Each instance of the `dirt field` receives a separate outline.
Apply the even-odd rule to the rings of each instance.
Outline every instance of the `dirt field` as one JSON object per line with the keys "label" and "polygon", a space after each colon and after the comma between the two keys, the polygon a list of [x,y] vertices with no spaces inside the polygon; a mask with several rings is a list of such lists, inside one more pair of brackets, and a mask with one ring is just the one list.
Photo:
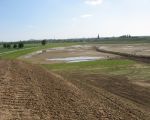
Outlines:
{"label": "dirt field", "polygon": [[[110,54],[97,52],[93,47],[92,45],[75,45],[77,46],[64,47],[60,47],[56,48],[48,49],[44,51],[38,51],[34,53],[21,57],[21,59],[29,61],[33,63],[48,64],[54,63],[58,63],[67,62],[64,60],[57,60],[57,58],[60,59],[68,59],[66,58],[70,59],[70,57],[75,59],[79,57],[79,58],[83,57],[81,58],[88,57],[86,58],[93,57],[99,57],[99,59],[105,59],[116,58],[120,56]],[[54,59],[55,60],[50,60],[50,59]]]}
{"label": "dirt field", "polygon": [[98,52],[94,49],[94,46],[96,46],[101,49],[118,52],[125,53],[127,53],[135,55],[141,55],[150,56],[150,44],[114,44],[93,44],[89,45],[79,45],[67,47],[63,47],[53,48],[42,51],[38,51],[31,54],[30,54],[20,57],[21,59],[29,61],[33,63],[44,64],[58,63],[67,62],[64,60],[69,59],[77,59],[87,57],[87,58],[96,57],[100,57],[97,59],[107,59],[120,58],[120,56],[110,54],[106,53]]}
{"label": "dirt field", "polygon": [[81,71],[71,72],[71,71],[67,73],[63,72],[57,74],[46,70],[43,68],[30,64],[25,63],[20,61],[0,60],[0,120],[64,120],[150,120],[150,94],[149,89],[138,85],[134,85],[127,80],[127,78],[122,78],[122,76],[112,76],[97,74],[87,74]]}
{"label": "dirt field", "polygon": [[150,44],[148,43],[144,43],[142,44],[110,44],[98,45],[100,49],[102,49],[112,51],[124,53],[128,53],[136,55],[141,55],[150,56]]}

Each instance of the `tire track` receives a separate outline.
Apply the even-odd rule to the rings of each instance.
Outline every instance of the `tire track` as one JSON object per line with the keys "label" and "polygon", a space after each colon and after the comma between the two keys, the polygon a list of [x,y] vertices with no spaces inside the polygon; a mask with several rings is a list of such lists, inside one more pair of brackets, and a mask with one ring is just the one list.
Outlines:
{"label": "tire track", "polygon": [[3,118],[7,119],[19,119],[36,120],[40,120],[43,116],[44,115],[40,113],[40,106],[38,106],[38,98],[34,93],[32,90],[32,85],[20,76],[18,75],[19,71],[17,71],[14,67],[12,62],[8,62],[7,64],[8,64],[5,70],[6,70],[4,75],[1,78],[0,86],[1,90],[0,89],[1,94],[0,101],[1,101],[0,106],[0,111],[1,109],[0,115],[2,120]]}
{"label": "tire track", "polygon": [[[67,120],[110,120],[122,120],[126,119],[135,120],[146,120],[142,112],[135,108],[131,109],[133,107],[127,107],[126,104],[122,104],[122,101],[118,98],[103,90],[87,82],[86,83],[79,80],[72,82],[65,77],[62,76],[55,73],[52,73],[35,65],[29,64],[19,61],[12,61],[0,61],[0,77],[0,120]],[[136,113],[133,109],[138,112]]]}
{"label": "tire track", "polygon": [[[81,76],[78,73],[73,75],[68,73],[68,75],[61,74],[64,76],[68,79],[70,78],[72,80],[68,80],[70,81],[78,86],[82,87],[82,91],[85,91],[87,96],[88,96],[92,99],[95,99],[92,101],[102,102],[104,103],[103,106],[104,104],[103,108],[108,108],[103,110],[107,112],[105,112],[106,114],[109,110],[110,109],[114,108],[115,110],[116,111],[121,112],[119,116],[125,116],[120,118],[120,119],[129,118],[132,120],[148,120],[150,117],[148,114],[146,114],[140,109],[134,105],[133,105],[128,101],[110,93],[107,91],[106,91],[99,86],[99,87],[95,85],[88,81],[87,81],[83,79],[86,79],[85,75],[83,78],[81,77],[78,78],[77,76]],[[114,117],[112,116],[117,116],[117,115],[118,113],[114,115],[114,113],[111,114],[108,113],[108,118],[111,119]],[[72,76],[72,79],[69,77]],[[110,113],[111,113],[112,110],[110,110]],[[117,118],[119,117],[115,117]]]}

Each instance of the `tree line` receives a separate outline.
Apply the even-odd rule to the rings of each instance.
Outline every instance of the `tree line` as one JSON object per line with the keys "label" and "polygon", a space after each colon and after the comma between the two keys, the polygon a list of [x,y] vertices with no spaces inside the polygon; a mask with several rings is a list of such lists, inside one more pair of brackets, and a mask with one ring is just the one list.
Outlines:
{"label": "tree line", "polygon": [[3,48],[8,48],[6,49],[15,48],[13,49],[19,48],[23,48],[24,47],[24,43],[22,42],[18,42],[20,43],[12,43],[14,44],[10,43],[3,43]]}
{"label": "tree line", "polygon": [[[16,42],[14,43],[3,43],[3,48],[8,48],[6,49],[14,48],[15,49],[20,48],[24,48],[24,42],[21,42],[21,41],[17,43]],[[43,46],[47,44],[47,41],[45,39],[41,41],[41,43]]]}

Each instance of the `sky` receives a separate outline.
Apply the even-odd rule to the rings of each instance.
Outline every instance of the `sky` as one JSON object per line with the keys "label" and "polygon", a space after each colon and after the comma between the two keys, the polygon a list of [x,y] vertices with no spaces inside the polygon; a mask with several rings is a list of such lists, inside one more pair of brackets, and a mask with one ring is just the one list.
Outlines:
{"label": "sky", "polygon": [[101,37],[121,36],[126,34],[142,36],[145,35],[150,35],[150,0],[0,0],[0,41],[13,41],[35,39],[60,39],[77,38],[81,38],[96,37],[99,33]]}

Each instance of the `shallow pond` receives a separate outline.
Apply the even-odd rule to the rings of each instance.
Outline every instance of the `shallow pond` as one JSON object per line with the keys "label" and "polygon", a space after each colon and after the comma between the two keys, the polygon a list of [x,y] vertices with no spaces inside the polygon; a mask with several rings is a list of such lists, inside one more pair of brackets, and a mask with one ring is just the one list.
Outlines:
{"label": "shallow pond", "polygon": [[104,57],[93,57],[85,56],[82,56],[78,57],[73,57],[59,58],[55,58],[49,59],[47,60],[54,61],[64,61],[68,63],[77,62],[91,61],[102,59],[106,58]]}

